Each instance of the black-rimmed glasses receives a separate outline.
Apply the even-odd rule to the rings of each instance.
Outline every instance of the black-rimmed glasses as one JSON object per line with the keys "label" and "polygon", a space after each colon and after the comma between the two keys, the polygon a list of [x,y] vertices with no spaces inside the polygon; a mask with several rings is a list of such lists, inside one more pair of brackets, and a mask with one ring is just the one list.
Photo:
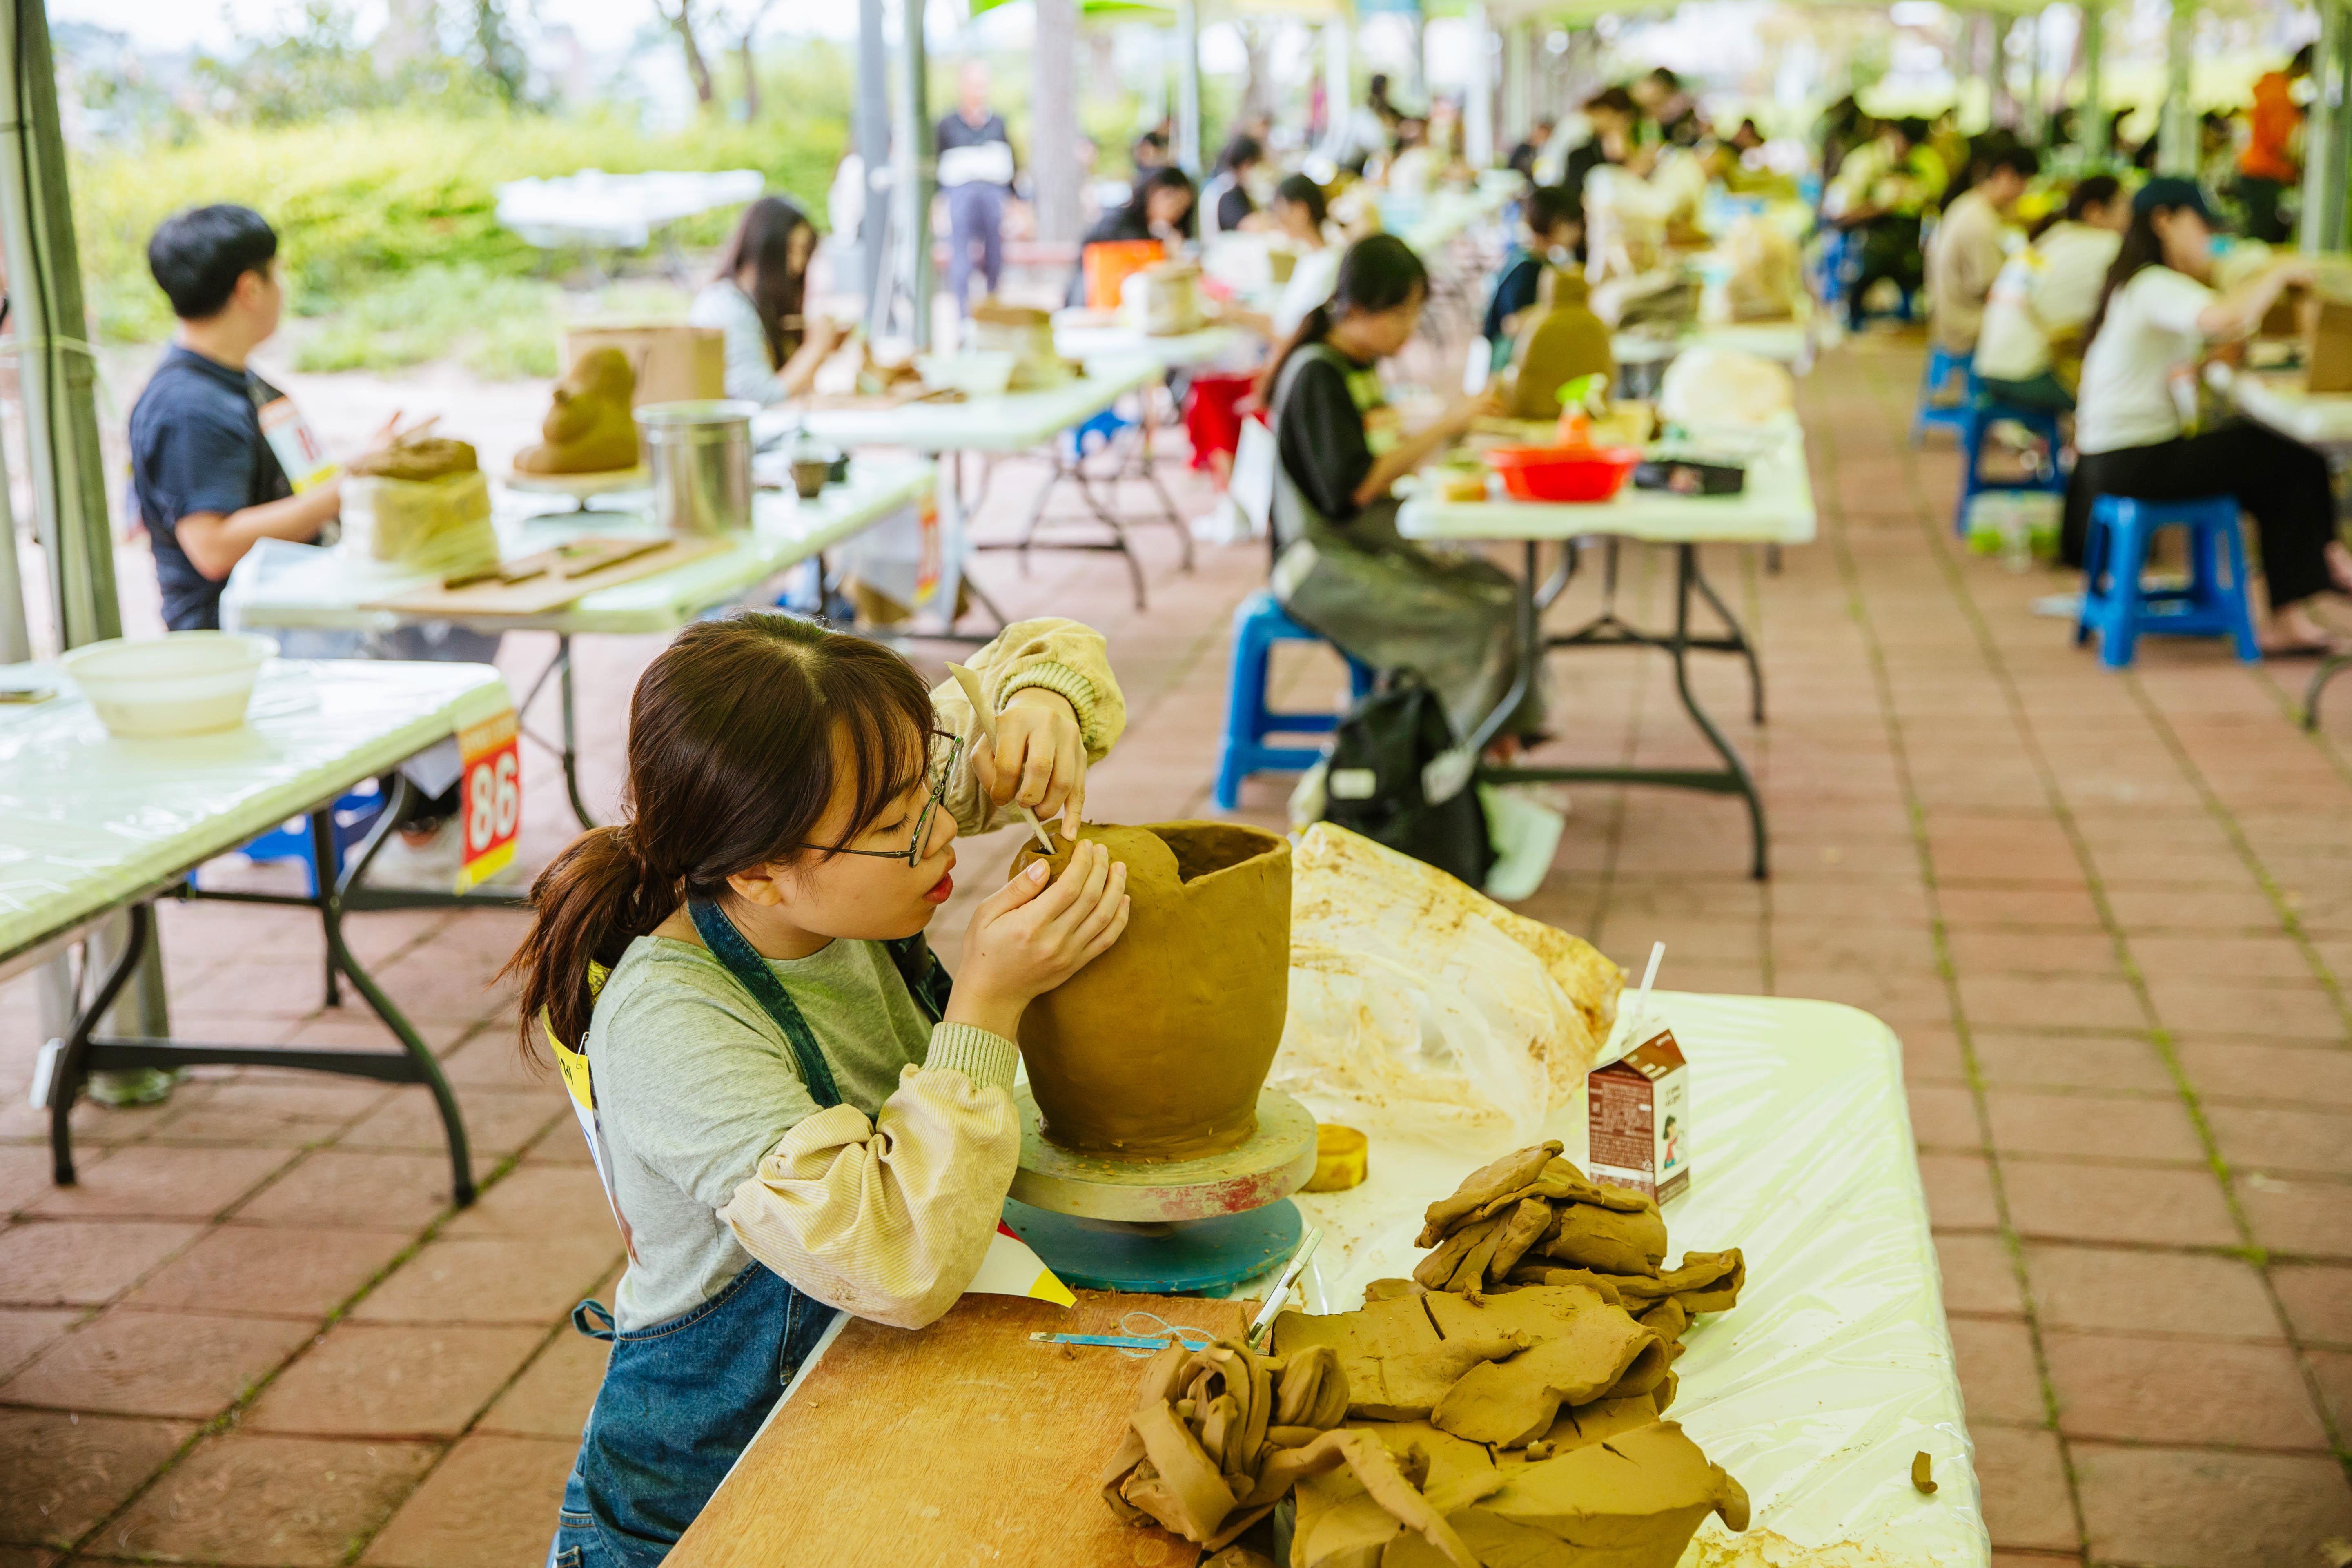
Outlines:
{"label": "black-rimmed glasses", "polygon": [[963,738],[942,731],[932,731],[928,740],[928,770],[930,785],[929,794],[916,819],[910,844],[904,849],[864,849],[843,846],[803,845],[789,847],[797,849],[816,848],[827,853],[904,860],[911,868],[920,865],[933,816],[942,805],[963,752]]}

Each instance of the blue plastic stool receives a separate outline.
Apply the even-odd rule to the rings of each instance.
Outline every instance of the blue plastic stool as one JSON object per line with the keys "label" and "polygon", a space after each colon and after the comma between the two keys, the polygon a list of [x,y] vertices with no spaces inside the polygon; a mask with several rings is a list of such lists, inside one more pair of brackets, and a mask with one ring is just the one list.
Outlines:
{"label": "blue plastic stool", "polygon": [[[2097,632],[2103,663],[2114,669],[2130,666],[2140,634],[2230,637],[2242,661],[2257,662],[2261,658],[2248,602],[2246,561],[2236,500],[2228,496],[2161,502],[2102,495],[2094,501],[2085,552],[2085,590],[2075,635],[2078,647]],[[2190,581],[2187,589],[2147,591],[2140,581],[2151,539],[2158,529],[2171,526],[2188,527]]]}
{"label": "blue plastic stool", "polygon": [[[1962,468],[1961,485],[1955,520],[1955,534],[1966,536],[1970,502],[1979,494],[2002,491],[2051,493],[2063,496],[2067,489],[2067,477],[2060,460],[2062,447],[2057,411],[2008,403],[1981,391],[1966,405],[1959,432]],[[1979,471],[1983,448],[1992,426],[2004,420],[2022,426],[2045,443],[2051,458],[2048,471],[2012,480],[1987,480]]]}
{"label": "blue plastic stool", "polygon": [[[1911,445],[1919,446],[1929,426],[1949,427],[1958,434],[1964,433],[1970,407],[1981,391],[1971,364],[1971,356],[1955,355],[1939,347],[1931,345],[1910,436]],[[1957,401],[1939,403],[1935,400],[1952,392],[1955,372],[1958,378]]]}
{"label": "blue plastic stool", "polygon": [[1075,461],[1106,448],[1117,439],[1120,433],[1135,425],[1136,421],[1125,418],[1113,408],[1108,408],[1066,433],[1069,458]]}
{"label": "blue plastic stool", "polygon": [[[1260,591],[1244,601],[1235,608],[1228,707],[1214,788],[1214,802],[1221,810],[1236,806],[1240,784],[1246,776],[1262,772],[1301,772],[1312,766],[1321,754],[1318,748],[1267,745],[1271,733],[1328,733],[1337,727],[1338,714],[1275,711],[1266,706],[1265,690],[1273,645],[1281,641],[1326,641],[1290,619],[1270,594]],[[1352,692],[1359,699],[1370,692],[1375,676],[1368,666],[1348,658]]]}
{"label": "blue plastic stool", "polygon": [[[342,795],[333,805],[333,864],[330,875],[340,879],[346,851],[365,837],[388,803],[388,797],[373,784]],[[254,862],[299,860],[304,867],[311,896],[316,897],[320,889],[319,871],[313,853],[310,817],[295,817],[243,846],[242,854]]]}
{"label": "blue plastic stool", "polygon": [[1855,253],[1851,236],[1846,231],[1831,228],[1825,234],[1818,256],[1815,291],[1825,309],[1842,306],[1849,279],[1849,264]]}

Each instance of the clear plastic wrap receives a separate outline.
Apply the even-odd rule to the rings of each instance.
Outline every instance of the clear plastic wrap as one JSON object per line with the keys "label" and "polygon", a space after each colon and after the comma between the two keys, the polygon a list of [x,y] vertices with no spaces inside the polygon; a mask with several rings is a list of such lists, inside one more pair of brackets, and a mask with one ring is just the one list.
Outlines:
{"label": "clear plastic wrap", "polygon": [[[1649,1016],[1673,1028],[1694,1074],[1694,1186],[1665,1207],[1673,1261],[1685,1249],[1742,1248],[1748,1281],[1735,1310],[1702,1319],[1687,1334],[1673,1417],[1747,1489],[1755,1503],[1752,1529],[1736,1537],[1710,1521],[1685,1558],[1685,1568],[1982,1568],[1990,1560],[1902,1086],[1898,1042],[1883,1023],[1853,1008],[1820,1001],[1654,993]],[[1412,1245],[1426,1204],[1451,1192],[1469,1170],[1524,1142],[1499,1130],[1483,1137],[1372,1133],[1367,1182],[1349,1191],[1294,1199],[1327,1237],[1315,1263],[1312,1310],[1351,1310],[1370,1279],[1405,1276],[1422,1255]],[[1579,1159],[1585,1144],[1581,1099],[1545,1129]],[[1909,1482],[1912,1457],[1929,1453],[1938,1490],[1922,1495]]]}

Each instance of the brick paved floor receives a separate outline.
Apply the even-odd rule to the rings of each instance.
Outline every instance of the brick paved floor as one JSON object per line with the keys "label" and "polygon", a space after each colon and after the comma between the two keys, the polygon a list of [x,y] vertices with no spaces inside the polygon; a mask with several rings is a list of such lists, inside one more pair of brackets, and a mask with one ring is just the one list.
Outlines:
{"label": "brick paved floor", "polygon": [[[1772,577],[1741,551],[1710,558],[1765,648],[1770,724],[1729,723],[1769,792],[1778,873],[1767,888],[1744,878],[1745,824],[1735,802],[1654,791],[1580,791],[1555,872],[1528,908],[1632,961],[1663,938],[1675,986],[1832,997],[1874,1010],[1901,1032],[1954,1335],[1999,1561],[2252,1568],[2317,1563],[2322,1541],[2352,1535],[2352,1068],[2343,984],[2352,962],[2352,698],[2316,740],[2293,726],[2299,668],[2242,670],[2210,645],[2146,645],[2137,673],[2110,676],[2027,605],[2058,582],[1958,554],[1946,532],[1954,459],[1903,447],[1917,350],[1878,339],[1833,353],[1803,386],[1823,531]],[[26,984],[0,998],[0,1568],[130,1560],[430,1568],[524,1568],[538,1563],[601,1356],[562,1325],[570,1303],[613,1278],[620,1249],[557,1091],[518,1062],[506,998],[486,983],[517,933],[513,916],[377,915],[354,924],[361,951],[445,1058],[476,1139],[483,1202],[456,1215],[423,1091],[259,1071],[206,1073],[153,1110],[78,1110],[87,1170],[79,1189],[52,1191],[25,1091],[36,1032]],[[1097,816],[1135,821],[1202,813],[1222,700],[1225,614],[1263,575],[1260,546],[1213,552],[1181,578],[1165,532],[1144,530],[1152,607],[1131,615],[1118,568],[1097,557],[1041,555],[1025,581],[1000,556],[982,567],[1013,609],[1071,612],[1109,627],[1134,723],[1090,792]],[[164,910],[174,1005],[182,1030],[222,1038],[370,1040],[370,1023],[317,1010],[317,936],[292,914],[215,907]],[[1654,656],[1612,652],[1555,664],[1560,752],[1668,764],[1703,760]],[[582,647],[593,800],[612,799],[627,687],[656,642],[592,638]],[[531,757],[527,851],[543,858],[569,830],[550,769]],[[1699,684],[1718,716],[1741,713],[1744,678],[1718,659]],[[1329,656],[1301,649],[1282,678],[1315,698],[1337,684]],[[1629,555],[1626,596],[1655,611],[1661,561]],[[1009,843],[969,853],[965,888],[992,886]],[[523,680],[547,655],[544,638],[513,637],[505,663]],[[1286,780],[1254,784],[1247,814],[1276,821]],[[1589,577],[1554,612],[1564,622],[1594,603]]]}

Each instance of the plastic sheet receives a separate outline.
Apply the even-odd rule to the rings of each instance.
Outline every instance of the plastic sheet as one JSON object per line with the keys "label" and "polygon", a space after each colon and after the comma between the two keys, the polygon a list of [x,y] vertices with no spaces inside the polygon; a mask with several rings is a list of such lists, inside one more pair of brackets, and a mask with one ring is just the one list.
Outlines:
{"label": "plastic sheet", "polygon": [[0,963],[314,806],[322,799],[512,705],[498,671],[478,664],[277,661],[264,667],[243,726],[212,734],[137,741],[110,738],[83,699],[59,676],[59,695],[37,705],[0,707]]}
{"label": "plastic sheet", "polygon": [[[1649,1014],[1673,1028],[1694,1073],[1694,1186],[1665,1207],[1674,1260],[1685,1249],[1743,1248],[1748,1280],[1736,1310],[1702,1319],[1687,1335],[1673,1418],[1748,1489],[1755,1506],[1751,1531],[1735,1537],[1711,1520],[1685,1560],[1685,1567],[1981,1568],[1990,1560],[1901,1082],[1899,1044],[1884,1024],[1856,1009],[1820,1001],[1654,993]],[[1372,1134],[1368,1181],[1345,1194],[1297,1195],[1295,1202],[1325,1233],[1310,1308],[1349,1310],[1370,1279],[1405,1276],[1423,1254],[1412,1245],[1425,1205],[1517,1140],[1499,1131],[1483,1137]],[[1585,1142],[1580,1099],[1549,1129],[1580,1162]],[[1924,1496],[1909,1484],[1913,1455],[1929,1453],[1939,1490]],[[1321,1118],[1338,1107],[1301,1096]]]}

